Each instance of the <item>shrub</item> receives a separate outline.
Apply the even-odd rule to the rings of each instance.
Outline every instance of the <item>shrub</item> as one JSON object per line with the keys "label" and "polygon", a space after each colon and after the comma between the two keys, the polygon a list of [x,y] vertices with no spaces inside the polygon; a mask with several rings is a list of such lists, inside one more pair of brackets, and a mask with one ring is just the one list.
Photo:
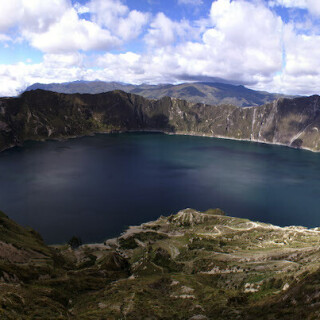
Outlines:
{"label": "shrub", "polygon": [[68,242],[68,243],[72,249],[77,249],[78,247],[82,245],[82,243],[81,238],[77,237],[78,236],[73,236]]}

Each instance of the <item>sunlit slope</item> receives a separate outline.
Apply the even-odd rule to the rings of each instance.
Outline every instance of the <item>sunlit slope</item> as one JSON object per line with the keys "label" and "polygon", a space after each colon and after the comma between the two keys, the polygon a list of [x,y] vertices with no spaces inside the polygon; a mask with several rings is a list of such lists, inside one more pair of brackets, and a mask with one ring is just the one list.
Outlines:
{"label": "sunlit slope", "polygon": [[[1,251],[0,276],[0,319],[218,319],[313,319],[319,318],[319,276],[320,254],[319,250],[320,230],[300,227],[290,227],[282,228],[267,224],[226,216],[218,209],[201,212],[191,209],[185,209],[171,216],[130,228],[118,238],[107,240],[102,244],[85,245],[72,249],[68,245],[46,247],[38,234],[20,227],[1,214],[1,228],[4,232],[0,244],[6,247],[6,255]],[[25,258],[16,260],[19,254]]]}

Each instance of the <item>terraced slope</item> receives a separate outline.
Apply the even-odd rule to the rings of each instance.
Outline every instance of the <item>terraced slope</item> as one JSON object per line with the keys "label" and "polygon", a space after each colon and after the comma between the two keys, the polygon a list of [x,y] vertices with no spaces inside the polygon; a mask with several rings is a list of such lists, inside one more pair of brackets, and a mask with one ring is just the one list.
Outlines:
{"label": "terraced slope", "polygon": [[[185,209],[171,216],[130,228],[118,238],[106,241],[102,244],[85,245],[73,250],[68,246],[45,247],[42,243],[39,252],[45,252],[52,263],[28,261],[23,264],[2,257],[0,271],[3,275],[0,279],[0,319],[195,319],[318,319],[320,298],[319,291],[319,250],[320,230],[300,227],[290,227],[282,228],[262,223],[226,216],[218,209],[201,212],[191,209]],[[19,227],[4,216],[1,221],[3,228],[10,229]],[[8,243],[16,250],[26,250],[13,240],[8,239]],[[40,238],[32,233],[28,233],[28,243]],[[11,265],[4,272],[4,264]]]}

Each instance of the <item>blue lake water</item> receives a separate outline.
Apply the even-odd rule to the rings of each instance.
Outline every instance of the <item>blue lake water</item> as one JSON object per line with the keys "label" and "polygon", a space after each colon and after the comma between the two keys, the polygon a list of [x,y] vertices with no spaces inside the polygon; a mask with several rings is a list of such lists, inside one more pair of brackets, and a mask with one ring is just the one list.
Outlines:
{"label": "blue lake water", "polygon": [[281,225],[301,225],[309,227],[320,226],[320,154],[278,146],[200,137],[182,136],[172,136],[153,133],[147,134],[131,133],[122,134],[99,135],[62,141],[28,142],[22,147],[17,147],[0,153],[0,209],[20,224],[30,226],[40,232],[47,243],[64,243],[74,235],[80,236],[84,242],[95,242],[119,235],[128,225],[133,225],[156,219],[161,215],[169,215],[189,206],[201,210],[219,207],[229,215]]}

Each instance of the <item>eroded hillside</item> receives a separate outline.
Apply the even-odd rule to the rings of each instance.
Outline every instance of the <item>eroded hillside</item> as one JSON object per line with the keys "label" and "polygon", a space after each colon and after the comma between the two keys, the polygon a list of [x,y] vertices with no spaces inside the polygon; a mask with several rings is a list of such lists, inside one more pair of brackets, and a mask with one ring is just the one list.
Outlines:
{"label": "eroded hillside", "polygon": [[2,232],[0,245],[7,250],[1,250],[0,279],[0,319],[286,319],[319,319],[320,289],[319,275],[320,255],[319,250],[320,230],[300,227],[290,227],[282,228],[267,224],[226,216],[218,209],[201,212],[190,209],[185,209],[171,216],[130,228],[118,238],[106,241],[102,244],[84,245],[72,250],[68,245],[47,247],[36,232],[23,229],[2,214],[0,222]]}

